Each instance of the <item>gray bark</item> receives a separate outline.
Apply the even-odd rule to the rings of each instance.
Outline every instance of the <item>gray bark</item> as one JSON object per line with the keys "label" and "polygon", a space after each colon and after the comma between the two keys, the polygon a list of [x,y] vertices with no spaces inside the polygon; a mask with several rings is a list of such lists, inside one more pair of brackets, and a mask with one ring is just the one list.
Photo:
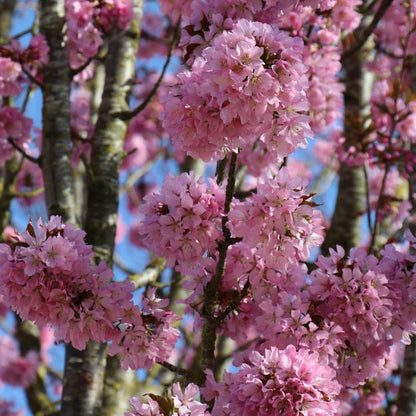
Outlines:
{"label": "gray bark", "polygon": [[406,346],[403,367],[401,373],[401,381],[398,394],[397,405],[397,411],[396,416],[416,416],[416,344],[414,336],[410,345]]}
{"label": "gray bark", "polygon": [[[349,167],[342,163],[340,168],[337,200],[331,223],[321,250],[323,254],[327,254],[330,248],[334,248],[338,244],[343,246],[347,254],[351,248],[360,245],[362,215],[365,208],[365,177],[362,168]],[[364,69],[367,53],[360,51],[351,55],[343,61],[343,66],[345,79],[344,106],[345,110],[344,131],[347,147],[359,142],[362,135],[364,117],[367,111],[370,94],[371,80]]]}
{"label": "gray bark", "polygon": [[89,416],[101,414],[102,396],[102,391],[105,363],[105,353],[106,345],[95,342],[89,342],[85,350],[81,351],[74,349],[70,343],[66,347],[65,366],[61,414],[64,416],[76,416],[80,415]]}
{"label": "gray bark", "polygon": [[[84,225],[88,243],[93,245],[97,262],[106,261],[108,266],[112,266],[118,207],[119,183],[119,170],[123,157],[123,143],[127,125],[116,114],[128,110],[128,102],[135,73],[135,61],[138,48],[142,2],[136,1],[137,19],[133,21],[129,30],[121,31],[116,28],[111,32],[105,64],[105,79],[103,93],[92,143],[90,174],[87,193],[87,209]],[[81,352],[74,350],[71,346],[67,346],[62,412],[63,416],[120,415],[126,410],[128,405],[127,396],[122,394],[119,390],[127,388],[132,375],[127,372],[124,376],[120,370],[116,371],[113,359],[109,360],[110,368],[105,373],[106,357],[105,345],[94,343],[88,343],[86,350]],[[84,400],[80,400],[80,385],[83,396],[89,396]]]}
{"label": "gray bark", "polygon": [[[58,414],[55,404],[53,404],[49,397],[46,389],[45,376],[45,369],[41,367],[37,371],[35,378],[25,389],[26,396],[30,409],[34,415],[42,415],[57,416]],[[31,321],[22,321],[17,317],[16,337],[19,343],[19,347],[21,355],[24,356],[30,351],[40,352],[39,328]]]}
{"label": "gray bark", "polygon": [[[397,399],[397,416],[416,416],[416,339],[413,335],[411,339],[411,344],[406,346],[403,367],[401,373],[401,379]],[[416,201],[414,197],[416,190],[416,173],[410,174],[409,187],[409,197],[412,204],[412,213],[416,214]],[[416,236],[416,223],[412,223],[409,227],[410,231]],[[416,153],[416,147],[413,145],[413,153]],[[412,85],[412,89],[416,91],[416,85]],[[413,69],[416,73],[416,64]]]}
{"label": "gray bark", "polygon": [[49,215],[60,215],[65,222],[75,222],[73,195],[72,170],[70,163],[70,147],[71,143],[70,128],[70,70],[65,40],[64,0],[41,0],[39,4],[40,24],[40,32],[45,36],[50,48],[49,61],[44,68],[42,125],[43,123],[42,166],[45,188],[45,197]]}
{"label": "gray bark", "polygon": [[[4,231],[5,226],[9,224],[10,218],[9,206],[13,196],[12,195],[13,187],[19,168],[19,164],[17,158],[15,157],[6,163],[3,169],[3,177],[0,181],[0,234]],[[4,0],[0,2],[0,43],[8,40],[11,27],[12,19],[16,3],[16,0]],[[3,98],[4,103],[5,98]]]}

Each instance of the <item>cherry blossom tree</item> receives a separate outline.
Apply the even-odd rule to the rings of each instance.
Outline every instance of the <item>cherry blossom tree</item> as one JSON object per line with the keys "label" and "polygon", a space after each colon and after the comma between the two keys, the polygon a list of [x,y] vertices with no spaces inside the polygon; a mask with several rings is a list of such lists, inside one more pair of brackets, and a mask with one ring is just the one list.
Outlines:
{"label": "cherry blossom tree", "polygon": [[416,0],[159,0],[1,0],[0,5],[0,383],[6,387],[0,401],[0,416],[24,415],[22,403],[14,403],[6,396],[12,386],[22,392],[32,415],[218,416],[287,415],[305,416],[410,415],[416,411],[416,341],[416,227]]}

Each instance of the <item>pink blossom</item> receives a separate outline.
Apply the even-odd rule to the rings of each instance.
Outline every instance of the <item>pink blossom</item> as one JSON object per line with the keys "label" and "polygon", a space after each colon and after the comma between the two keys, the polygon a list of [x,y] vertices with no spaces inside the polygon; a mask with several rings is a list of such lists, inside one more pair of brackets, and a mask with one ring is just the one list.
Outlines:
{"label": "pink blossom", "polygon": [[121,29],[127,29],[131,21],[134,17],[133,9],[134,5],[132,0],[105,0],[100,3],[101,9],[99,15],[99,22],[107,33],[115,23]]}
{"label": "pink blossom", "polygon": [[12,145],[8,140],[13,140],[18,147],[25,148],[30,138],[30,133],[32,126],[32,120],[26,117],[20,112],[18,108],[5,106],[7,107],[0,107],[0,166],[4,164],[6,161],[11,159],[15,151]]}
{"label": "pink blossom", "polygon": [[41,349],[40,356],[41,354],[41,359],[45,364],[49,364],[51,359],[48,353],[48,351],[53,345],[55,341],[54,333],[53,329],[49,326],[45,326],[41,328],[40,329],[40,333],[39,337]]}
{"label": "pink blossom", "polygon": [[168,411],[171,416],[208,416],[211,414],[205,409],[209,408],[207,404],[204,404],[197,400],[199,394],[199,390],[198,386],[192,383],[188,384],[183,392],[180,385],[177,381],[172,386],[172,394],[170,398],[152,395],[151,398],[147,399],[147,403],[142,401],[140,397],[134,397],[130,399],[130,403],[133,407],[133,412],[126,412],[124,416],[165,416]]}
{"label": "pink blossom", "polygon": [[302,181],[298,178],[291,176],[286,168],[282,168],[273,179],[267,177],[261,178],[257,187],[257,192],[243,202],[235,201],[229,215],[231,232],[237,237],[242,237],[242,242],[256,249],[256,254],[264,259],[265,264],[270,268],[275,267],[283,271],[292,262],[297,260],[306,260],[309,256],[309,251],[312,246],[319,244],[322,239],[319,235],[319,226],[311,220],[317,213],[308,201],[309,197],[304,193]]}
{"label": "pink blossom", "polygon": [[156,297],[155,290],[151,289],[143,299],[144,306],[142,311],[135,305],[125,310],[124,313],[119,320],[113,322],[113,326],[117,329],[117,334],[112,333],[111,338],[112,342],[108,351],[111,355],[118,354],[123,369],[131,368],[136,369],[140,368],[151,369],[155,362],[162,362],[168,359],[179,336],[179,332],[173,325],[179,318],[177,315],[166,309],[169,302],[167,299],[161,299]]}
{"label": "pink blossom", "polygon": [[13,404],[12,402],[4,401],[0,399],[0,416],[24,416],[24,411],[22,410],[12,410]]}
{"label": "pink blossom", "polygon": [[6,383],[13,386],[19,386],[26,387],[34,380],[39,363],[39,357],[37,353],[33,351],[28,352],[25,357],[20,356],[17,346],[10,336],[4,335],[0,337],[0,382]]}
{"label": "pink blossom", "polygon": [[194,60],[191,71],[184,71],[177,76],[177,84],[172,86],[170,93],[164,100],[165,106],[162,116],[164,126],[172,136],[173,145],[179,151],[208,162],[213,158],[221,159],[224,151],[242,148],[254,148],[259,135],[265,143],[271,159],[279,160],[291,153],[299,146],[305,144],[305,137],[310,133],[308,117],[305,113],[309,107],[306,98],[307,83],[306,68],[302,62],[303,45],[300,38],[292,38],[268,25],[241,19],[234,26],[232,30],[224,31],[213,39],[211,45],[203,50],[201,56]]}
{"label": "pink blossom", "polygon": [[[15,183],[16,189],[19,193],[18,202],[24,206],[32,206],[36,202],[41,200],[44,198],[44,194],[43,185],[44,187],[42,172],[41,168],[36,164],[26,159],[24,159],[20,170],[17,176],[16,185]],[[32,148],[27,148],[26,153],[36,158],[39,156],[38,152],[34,152]]]}
{"label": "pink blossom", "polygon": [[23,89],[21,83],[22,69],[20,64],[14,61],[9,58],[0,57],[0,95],[5,96],[16,95],[20,93]]}
{"label": "pink blossom", "polygon": [[205,399],[216,399],[211,415],[216,416],[231,414],[252,415],[268,415],[273,414],[300,415],[306,413],[312,416],[326,414],[331,414],[338,408],[336,399],[341,387],[335,379],[335,371],[319,362],[319,357],[317,353],[311,353],[306,350],[296,349],[292,344],[282,351],[274,347],[265,350],[263,354],[256,351],[252,351],[237,373],[225,373],[223,382],[216,383],[209,378],[207,387],[202,389]]}
{"label": "pink blossom", "polygon": [[198,273],[199,268],[209,261],[204,255],[208,251],[213,251],[216,247],[215,240],[222,236],[219,230],[221,219],[221,209],[224,199],[224,195],[211,180],[210,185],[210,191],[202,178],[195,182],[195,175],[192,171],[191,174],[182,174],[178,179],[168,174],[160,192],[145,197],[146,204],[140,206],[140,212],[143,218],[138,230],[142,236],[142,242],[145,246],[154,250],[157,254],[166,257],[168,266],[172,266],[177,263],[176,268],[186,274],[193,270],[192,274]]}
{"label": "pink blossom", "polygon": [[18,234],[16,239],[8,244],[0,244],[1,283],[2,293],[9,303],[22,319],[31,319],[40,326],[52,325],[55,329],[55,337],[71,343],[78,349],[84,349],[88,340],[103,342],[112,341],[109,352],[113,354],[120,353],[122,367],[143,368],[149,369],[157,360],[166,361],[179,336],[178,330],[171,325],[178,318],[172,312],[164,310],[167,305],[165,300],[157,299],[154,292],[149,293],[150,297],[144,300],[143,312],[131,301],[133,285],[129,282],[112,282],[113,272],[102,262],[96,267],[92,261],[93,253],[91,247],[86,245],[83,240],[85,233],[70,224],[62,224],[60,218],[53,216],[46,225],[40,219],[35,227],[30,223],[25,232]]}
{"label": "pink blossom", "polygon": [[138,397],[132,397],[129,401],[133,407],[133,411],[125,413],[125,416],[165,416],[163,412],[160,410],[159,405],[157,401],[150,398],[147,401],[147,403],[142,402],[142,400]]}
{"label": "pink blossom", "polygon": [[353,31],[360,23],[361,18],[356,8],[362,4],[362,0],[338,0],[335,4],[332,13],[333,24],[341,28],[349,31]]}
{"label": "pink blossom", "polygon": [[400,265],[407,259],[408,253],[401,253],[390,244],[383,249],[380,261],[374,255],[367,255],[364,250],[356,248],[351,250],[349,258],[344,259],[344,250],[338,246],[336,251],[330,249],[330,257],[320,257],[316,263],[318,267],[311,275],[312,284],[309,290],[311,300],[315,305],[313,314],[332,321],[341,327],[345,335],[345,346],[341,348],[342,359],[338,371],[338,378],[347,386],[356,386],[371,376],[380,372],[386,365],[391,346],[398,341],[406,342],[409,332],[415,332],[414,320],[416,309],[412,303],[415,296],[415,289],[408,272],[403,272]]}
{"label": "pink blossom", "polygon": [[[113,273],[102,264],[95,268],[91,260],[93,253],[90,246],[85,245],[83,238],[85,233],[69,224],[64,226],[58,217],[52,217],[49,223],[45,224],[39,219],[35,230],[31,224],[24,233],[20,234],[18,243],[0,244],[0,256],[2,260],[2,278],[3,292],[14,309],[24,319],[31,319],[41,326],[55,325],[56,337],[68,342],[72,341],[75,348],[83,349],[89,339],[105,341],[105,328],[112,328],[113,314],[122,315],[123,307],[129,304],[130,299],[129,290],[131,286],[127,283],[110,283]],[[114,291],[113,286],[123,285],[126,290],[125,294]],[[111,300],[105,300],[107,305],[104,309],[104,299],[109,295]],[[96,322],[101,322],[99,329],[92,319],[93,316]]]}
{"label": "pink blossom", "polygon": [[68,26],[67,29],[69,58],[71,67],[76,68],[81,66],[90,58],[96,55],[103,42],[101,32],[94,25],[94,17],[97,11],[94,6],[93,2],[86,0],[80,0],[72,1],[66,0],[65,5],[66,18]]}
{"label": "pink blossom", "polygon": [[191,383],[187,385],[184,392],[182,390],[179,383],[174,383],[172,387],[172,394],[173,402],[175,410],[174,415],[181,416],[208,416],[209,414],[206,410],[209,406],[200,402],[195,398],[199,396],[199,388],[196,384]]}

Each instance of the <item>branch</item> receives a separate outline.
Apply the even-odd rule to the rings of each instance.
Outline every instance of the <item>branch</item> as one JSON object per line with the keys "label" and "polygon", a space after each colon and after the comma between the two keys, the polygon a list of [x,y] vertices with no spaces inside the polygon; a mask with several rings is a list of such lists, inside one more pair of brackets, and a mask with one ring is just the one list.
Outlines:
{"label": "branch", "polygon": [[18,33],[13,36],[12,39],[19,39],[19,38],[31,33],[32,35],[35,28],[31,27]]}
{"label": "branch", "polygon": [[356,36],[355,43],[348,49],[344,51],[341,55],[341,62],[343,62],[360,50],[361,48],[373,32],[377,25],[384,15],[394,0],[383,0],[379,8],[374,15],[372,20],[366,28],[360,27],[353,32]]}
{"label": "branch", "polygon": [[0,2],[0,43],[9,43],[9,33],[11,28],[12,20],[16,5],[17,0],[4,0]]}
{"label": "branch", "polygon": [[159,77],[152,90],[144,101],[132,111],[125,111],[113,114],[122,120],[126,121],[131,119],[137,115],[146,108],[149,103],[156,93],[161,84],[171,59],[173,52],[179,37],[180,19],[176,25],[173,38],[171,42],[168,54],[164,65],[161,73]]}
{"label": "branch", "polygon": [[146,174],[149,172],[152,167],[156,162],[163,152],[159,152],[155,155],[154,159],[150,160],[144,165],[138,169],[134,171],[131,175],[129,175],[124,184],[120,188],[120,194],[127,192],[132,188],[134,184]]}
{"label": "branch", "polygon": [[[35,378],[25,390],[30,408],[33,414],[40,414],[56,412],[56,408],[49,398],[46,388],[45,381],[45,368],[41,365],[37,371]],[[17,325],[16,338],[18,339],[21,356],[25,356],[29,351],[34,350],[40,353],[40,348],[39,331],[36,325],[29,321],[22,321],[16,314]]]}
{"label": "branch", "polygon": [[45,191],[44,187],[42,187],[40,188],[25,192],[13,192],[12,195],[14,197],[19,197],[28,198],[37,196],[41,194]]}
{"label": "branch", "polygon": [[83,64],[79,67],[71,70],[70,73],[72,79],[75,75],[76,75],[80,73],[86,68],[89,66],[92,61],[93,61],[94,57],[91,57]]}
{"label": "branch", "polygon": [[202,331],[201,344],[202,349],[201,361],[202,369],[213,369],[215,362],[215,356],[216,331],[219,325],[219,320],[215,318],[215,314],[217,303],[217,298],[225,271],[226,258],[228,247],[233,243],[231,240],[231,234],[227,226],[228,219],[227,215],[230,211],[232,199],[234,192],[236,176],[236,169],[238,153],[232,151],[230,162],[224,207],[224,215],[222,219],[222,228],[224,239],[223,241],[218,241],[218,260],[215,274],[205,287],[202,311],[202,315],[204,322]]}
{"label": "branch", "polygon": [[371,240],[369,248],[369,253],[373,252],[375,247],[376,239],[380,229],[380,225],[381,221],[380,216],[380,212],[382,200],[385,189],[388,174],[390,170],[390,165],[386,164],[379,193],[375,211],[374,225],[372,229]]}
{"label": "branch", "polygon": [[160,275],[165,269],[166,260],[162,257],[158,257],[151,262],[146,268],[145,270],[140,273],[135,273],[128,269],[121,261],[118,257],[115,257],[114,261],[117,266],[124,272],[128,274],[128,278],[133,284],[134,282],[135,290],[150,284],[154,284],[158,279]]}
{"label": "branch", "polygon": [[29,85],[26,92],[22,106],[22,112],[23,114],[26,110],[29,100],[29,99],[32,94],[34,90],[34,88]]}
{"label": "branch", "polygon": [[14,149],[15,149],[25,158],[33,163],[37,164],[39,167],[41,164],[41,157],[34,157],[26,153],[21,147],[16,144],[12,138],[8,138],[8,143],[10,143]]}
{"label": "branch", "polygon": [[3,172],[3,182],[0,188],[0,235],[6,226],[10,221],[10,204],[13,198],[13,194],[15,181],[20,170],[22,165],[22,161],[19,162],[16,154],[12,159],[6,162]]}
{"label": "branch", "polygon": [[[123,147],[127,124],[114,115],[127,109],[135,74],[135,64],[140,34],[140,20],[143,4],[143,0],[133,0],[136,17],[131,20],[129,28],[124,31],[115,26],[111,30],[108,43],[108,48],[105,58],[105,76],[101,102],[98,112],[94,133],[91,140],[91,161],[89,165],[91,170],[87,191],[87,203],[84,227],[87,242],[93,246],[96,262],[106,261],[108,267],[112,267],[119,200],[119,172],[124,152]],[[108,359],[106,367],[105,345],[97,346],[92,342],[81,354],[71,348],[67,349],[67,355],[74,360],[66,362],[66,368],[71,369],[71,382],[64,391],[66,416],[112,415],[123,414],[127,409],[128,401],[125,397],[124,388],[132,385],[131,372],[121,371],[117,357]],[[82,399],[79,395],[79,383],[83,382],[83,371],[84,367],[93,381],[83,392]],[[87,393],[90,397],[87,403]]]}
{"label": "branch", "polygon": [[250,286],[250,282],[247,278],[247,280],[241,292],[236,295],[238,296],[233,297],[229,303],[229,304],[224,312],[220,314],[217,318],[218,324],[222,323],[227,316],[232,312],[238,309],[238,307],[246,295]]}
{"label": "branch", "polygon": [[[396,93],[394,99],[394,109],[392,113],[388,113],[391,119],[391,125],[388,137],[389,146],[390,145],[394,135],[398,123],[410,115],[407,111],[401,118],[397,118],[398,110],[398,102],[400,98],[400,92],[402,88],[405,69],[405,58],[403,58],[397,85]],[[376,237],[379,232],[381,224],[380,211],[382,202],[382,198],[384,193],[388,174],[392,165],[386,162],[385,169],[380,190],[379,193],[375,213],[375,220],[369,250],[370,254],[374,250],[376,242]],[[406,57],[410,41],[410,37],[413,31],[409,21],[409,31],[407,34],[405,43],[403,46],[404,56]]]}
{"label": "branch", "polygon": [[43,136],[41,160],[44,179],[46,203],[49,215],[60,215],[65,222],[76,223],[73,193],[73,183],[71,162],[70,109],[70,69],[65,36],[65,19],[59,16],[64,16],[64,0],[39,0],[40,32],[44,35],[49,47],[49,61],[43,66],[44,80],[42,87],[43,102],[42,115]]}
{"label": "branch", "polygon": [[367,210],[367,223],[371,236],[374,232],[373,227],[371,221],[371,209],[370,200],[369,181],[368,174],[367,170],[366,165],[363,165],[363,169],[365,181],[365,194]]}
{"label": "branch", "polygon": [[22,64],[21,67],[24,74],[29,78],[31,82],[35,84],[42,89],[43,89],[43,84],[36,79]]}
{"label": "branch", "polygon": [[218,161],[217,160],[215,175],[217,177],[216,181],[219,186],[223,181],[225,176],[226,167],[228,162],[228,155],[225,155],[224,158]]}
{"label": "branch", "polygon": [[163,362],[159,362],[160,365],[165,368],[171,371],[184,377],[187,382],[197,382],[197,384],[201,382],[201,377],[194,373],[185,369],[176,366],[172,364],[165,361]]}

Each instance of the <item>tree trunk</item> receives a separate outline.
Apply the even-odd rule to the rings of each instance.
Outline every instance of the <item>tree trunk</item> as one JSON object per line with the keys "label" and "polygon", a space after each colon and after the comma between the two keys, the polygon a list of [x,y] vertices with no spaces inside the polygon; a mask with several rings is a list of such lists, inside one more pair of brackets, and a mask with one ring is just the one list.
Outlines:
{"label": "tree trunk", "polygon": [[[359,167],[350,167],[342,163],[340,168],[337,200],[331,223],[321,250],[323,254],[327,254],[330,248],[334,248],[338,244],[344,247],[346,254],[352,247],[359,246],[360,242],[362,217],[365,207],[365,178],[363,169]],[[364,118],[367,112],[371,91],[371,79],[365,69],[365,64],[367,57],[367,52],[359,51],[346,58],[343,62],[343,68],[345,72],[344,112],[345,110],[344,127],[345,145],[347,149],[350,145],[358,144],[363,135]]]}
{"label": "tree trunk", "polygon": [[42,121],[43,127],[43,137],[41,161],[44,181],[46,202],[49,215],[61,215],[64,222],[76,223],[74,212],[72,173],[70,161],[71,144],[70,127],[70,84],[71,80],[69,63],[65,40],[64,0],[41,0],[39,5],[40,19],[40,31],[45,37],[49,46],[49,61],[44,67],[44,81],[42,89],[43,97]]}
{"label": "tree trunk", "polygon": [[396,416],[416,416],[416,345],[415,338],[413,337],[410,345],[406,346],[403,367],[401,374],[401,380],[398,394],[397,405],[397,411]]}
{"label": "tree trunk", "polygon": [[[396,416],[416,416],[416,339],[413,335],[411,339],[411,344],[406,346],[403,367],[401,373],[401,379],[397,401],[397,412]],[[409,198],[412,204],[412,210],[413,216],[416,212],[416,201],[414,196],[416,191],[416,173],[411,173],[409,181]],[[409,227],[410,231],[416,236],[416,223],[412,223]],[[416,154],[416,146],[412,146],[413,153]],[[416,62],[412,69],[416,74]],[[412,89],[416,92],[416,85],[412,85]]]}
{"label": "tree trunk", "polygon": [[[140,32],[140,19],[142,11],[142,0],[136,0],[137,19],[132,22],[129,30],[122,31],[114,27],[111,33],[105,63],[105,77],[103,93],[92,143],[90,173],[87,195],[87,209],[84,226],[87,242],[93,245],[97,262],[106,261],[109,268],[112,264],[119,199],[119,169],[123,159],[123,143],[127,127],[126,123],[117,117],[118,113],[129,110],[128,103],[135,74],[135,62]],[[110,360],[111,368],[105,371],[106,359],[106,346],[95,343],[88,343],[85,351],[79,352],[68,346],[66,351],[65,380],[62,411],[62,416],[121,415],[127,410],[128,402],[125,396],[120,397],[118,391],[130,383],[131,374],[127,372],[123,375],[120,370],[115,370],[114,358]],[[89,399],[81,401],[79,397],[80,385],[87,389],[82,391],[84,396],[89,395]]]}

